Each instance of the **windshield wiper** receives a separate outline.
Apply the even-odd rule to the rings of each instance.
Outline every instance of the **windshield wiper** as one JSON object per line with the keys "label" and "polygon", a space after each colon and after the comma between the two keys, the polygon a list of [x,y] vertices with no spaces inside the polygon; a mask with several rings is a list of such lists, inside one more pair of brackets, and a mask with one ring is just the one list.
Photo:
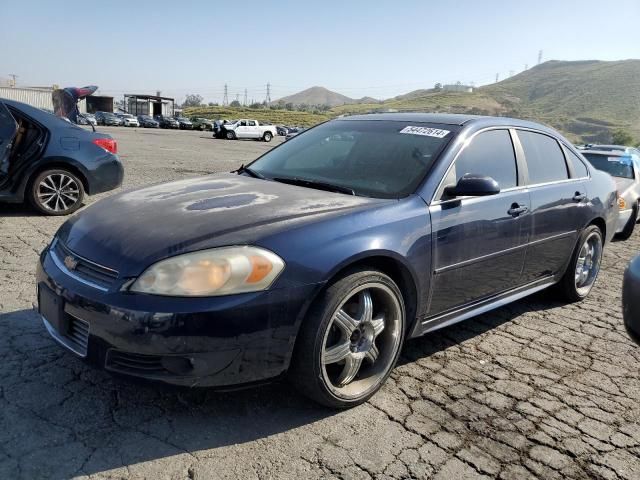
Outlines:
{"label": "windshield wiper", "polygon": [[279,182],[294,185],[318,189],[332,192],[343,193],[351,195],[355,195],[354,190],[350,188],[323,182],[318,181],[299,178],[289,178],[277,177],[272,180]]}
{"label": "windshield wiper", "polygon": [[264,179],[266,178],[261,174],[247,167],[243,164],[238,168],[238,169],[231,172],[232,173],[236,173],[239,175],[245,173],[246,173],[255,178]]}

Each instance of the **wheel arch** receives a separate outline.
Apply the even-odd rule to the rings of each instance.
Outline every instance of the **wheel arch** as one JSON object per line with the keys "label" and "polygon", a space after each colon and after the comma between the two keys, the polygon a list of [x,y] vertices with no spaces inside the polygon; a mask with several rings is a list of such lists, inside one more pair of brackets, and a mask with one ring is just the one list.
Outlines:
{"label": "wheel arch", "polygon": [[418,282],[415,274],[411,268],[398,253],[386,251],[379,251],[356,256],[345,260],[328,273],[326,280],[318,290],[313,295],[304,311],[303,318],[322,292],[335,280],[343,276],[350,271],[366,268],[378,270],[387,275],[397,284],[402,294],[405,305],[407,322],[405,326],[405,337],[409,335],[415,324],[419,307],[419,299]]}
{"label": "wheel arch", "polygon": [[587,226],[594,225],[598,227],[601,231],[603,236],[603,240],[607,238],[606,235],[607,231],[606,222],[603,218],[599,217],[595,217],[597,218],[592,219]]}
{"label": "wheel arch", "polygon": [[78,177],[82,183],[84,189],[87,194],[90,194],[89,182],[85,172],[71,160],[59,157],[40,164],[27,175],[22,187],[21,192],[23,197],[26,197],[30,188],[38,175],[46,170],[55,169],[64,169],[69,171]]}

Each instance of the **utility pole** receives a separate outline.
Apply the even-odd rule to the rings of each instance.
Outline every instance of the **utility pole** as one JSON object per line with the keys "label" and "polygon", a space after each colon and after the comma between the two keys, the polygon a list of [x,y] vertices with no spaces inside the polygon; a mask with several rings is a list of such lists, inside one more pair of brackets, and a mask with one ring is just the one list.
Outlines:
{"label": "utility pole", "polygon": [[224,106],[228,105],[228,86],[225,82],[224,89],[223,107]]}
{"label": "utility pole", "polygon": [[14,89],[16,86],[16,78],[19,76],[15,74],[9,74],[9,75],[12,79],[11,87],[12,86]]}
{"label": "utility pole", "polygon": [[499,73],[496,73],[495,83],[498,83],[499,81]]}
{"label": "utility pole", "polygon": [[241,94],[237,93],[236,94],[236,102],[239,103],[239,95]]}
{"label": "utility pole", "polygon": [[509,73],[509,77],[512,77],[514,74],[514,70],[510,70]]}
{"label": "utility pole", "polygon": [[271,97],[270,90],[271,86],[270,83],[267,83],[266,88],[266,98],[265,100],[267,104],[271,103]]}
{"label": "utility pole", "polygon": [[525,71],[528,70],[528,64],[525,64],[524,69]]}
{"label": "utility pole", "polygon": [[542,62],[543,54],[543,50],[540,50],[538,56],[538,65]]}
{"label": "utility pole", "polygon": [[245,87],[244,94],[244,106],[248,105],[247,104],[247,90]]}

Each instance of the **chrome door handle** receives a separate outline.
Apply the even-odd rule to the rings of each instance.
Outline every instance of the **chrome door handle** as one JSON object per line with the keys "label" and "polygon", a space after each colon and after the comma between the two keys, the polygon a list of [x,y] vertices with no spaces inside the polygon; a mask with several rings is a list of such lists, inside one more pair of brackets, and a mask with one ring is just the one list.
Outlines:
{"label": "chrome door handle", "polygon": [[514,203],[508,211],[507,213],[512,216],[515,217],[519,216],[519,215],[527,212],[528,211],[528,207],[523,205],[522,206],[516,203]]}

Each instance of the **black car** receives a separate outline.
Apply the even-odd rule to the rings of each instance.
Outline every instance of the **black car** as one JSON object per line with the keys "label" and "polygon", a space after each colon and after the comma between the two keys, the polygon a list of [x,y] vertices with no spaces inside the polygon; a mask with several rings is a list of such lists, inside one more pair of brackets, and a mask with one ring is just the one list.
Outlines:
{"label": "black car", "polygon": [[331,407],[348,407],[364,402],[380,388],[397,362],[405,339],[421,336],[555,285],[566,301],[580,301],[588,295],[596,281],[605,244],[612,238],[617,218],[616,190],[610,176],[593,168],[560,133],[536,123],[506,118],[435,114],[386,114],[345,117],[321,124],[272,149],[251,164],[233,172],[161,184],[110,196],[65,222],[41,257],[36,277],[44,326],[60,344],[110,371],[174,384],[225,387],[266,381],[286,375],[309,397]]}
{"label": "black car", "polygon": [[123,122],[121,121],[123,120],[113,113],[109,112],[99,111],[95,113],[95,118],[98,125],[111,126],[121,126]]}
{"label": "black car", "polygon": [[178,123],[180,129],[191,130],[193,129],[193,124],[188,118],[184,117],[176,117],[175,119]]}
{"label": "black car", "polygon": [[160,125],[158,121],[155,120],[151,117],[147,115],[139,115],[137,118],[139,123],[141,127],[148,128],[159,128]]}
{"label": "black car", "polygon": [[50,215],[64,215],[72,213],[81,206],[85,194],[92,195],[117,188],[123,181],[123,167],[117,155],[117,143],[107,134],[88,131],[58,117],[23,103],[0,98],[0,201],[18,203],[27,200],[40,212]]}
{"label": "black car", "polygon": [[167,129],[179,129],[179,125],[178,121],[174,118],[161,115],[157,115],[153,117],[159,124],[160,128]]}
{"label": "black car", "polygon": [[288,134],[288,130],[286,127],[282,126],[276,126],[277,134],[277,135],[281,136],[285,136]]}

